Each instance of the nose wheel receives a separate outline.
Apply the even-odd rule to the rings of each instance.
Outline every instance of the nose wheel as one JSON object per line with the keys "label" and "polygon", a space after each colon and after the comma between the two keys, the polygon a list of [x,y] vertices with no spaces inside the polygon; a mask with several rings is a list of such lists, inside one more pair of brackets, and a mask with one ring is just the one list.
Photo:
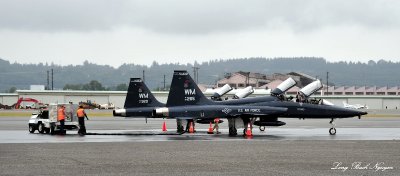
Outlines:
{"label": "nose wheel", "polygon": [[330,128],[329,131],[330,135],[335,135],[336,133],[336,128]]}
{"label": "nose wheel", "polygon": [[335,135],[336,133],[336,127],[335,129],[336,124],[334,123],[334,119],[332,118],[333,119],[329,122],[332,126],[329,130],[329,134],[331,135]]}

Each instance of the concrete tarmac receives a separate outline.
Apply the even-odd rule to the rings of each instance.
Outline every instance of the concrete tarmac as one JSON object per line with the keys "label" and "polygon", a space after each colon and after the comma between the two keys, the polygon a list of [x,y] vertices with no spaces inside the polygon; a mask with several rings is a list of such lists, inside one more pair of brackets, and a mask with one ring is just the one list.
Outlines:
{"label": "concrete tarmac", "polygon": [[0,169],[1,175],[291,175],[295,176],[304,175],[400,175],[399,141],[318,141],[260,141],[244,140],[238,141],[172,141],[140,142],[115,142],[93,143],[59,143],[51,144],[47,143],[37,144],[0,144]]}
{"label": "concrete tarmac", "polygon": [[[178,135],[151,135],[161,132],[162,119],[148,119],[147,125],[144,119],[129,119],[109,117],[92,117],[86,122],[88,132],[112,134],[116,133],[124,135],[94,135],[80,136],[74,131],[69,131],[65,136],[38,134],[29,134],[27,125],[28,117],[14,117],[0,116],[0,175],[400,175],[400,129],[400,117],[370,117],[359,119],[355,118],[336,120],[337,135],[333,136],[328,134],[329,125],[328,120],[312,120],[280,119],[288,124],[282,127],[269,128],[264,132],[254,129],[254,138],[234,137],[228,137],[227,123],[221,124],[222,134],[214,135],[207,135],[206,131],[209,126],[196,124],[197,133]],[[166,120],[169,133],[173,133],[176,125],[174,120]]]}

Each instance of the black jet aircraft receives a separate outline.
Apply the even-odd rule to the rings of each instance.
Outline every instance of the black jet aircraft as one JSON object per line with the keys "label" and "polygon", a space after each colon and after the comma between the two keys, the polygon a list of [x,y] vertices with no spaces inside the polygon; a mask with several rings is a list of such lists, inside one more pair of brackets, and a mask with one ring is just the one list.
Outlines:
{"label": "black jet aircraft", "polygon": [[[157,118],[157,117],[164,118],[175,118],[181,120],[199,119],[201,123],[209,123],[216,117],[226,118],[229,117],[240,117],[244,116],[255,117],[259,117],[276,114],[283,114],[288,108],[274,107],[263,106],[265,107],[246,105],[233,105],[228,108],[224,105],[206,105],[186,106],[174,105],[170,103],[168,108],[166,108],[166,104],[161,103],[156,100],[154,96],[140,78],[131,78],[129,85],[125,102],[123,109],[117,109],[113,111],[113,116],[146,118],[150,117]],[[179,126],[177,130],[182,130]],[[169,99],[175,99],[170,97],[169,97]]]}
{"label": "black jet aircraft", "polygon": [[[287,124],[284,122],[278,121],[278,117],[285,118],[298,118],[303,119],[307,118],[314,119],[331,119],[332,128],[329,129],[329,133],[332,135],[336,134],[334,120],[338,118],[346,118],[355,117],[367,114],[366,112],[363,112],[331,105],[326,105],[319,103],[322,101],[312,101],[315,103],[289,101],[281,96],[265,96],[250,98],[222,101],[212,101],[204,96],[204,95],[190,76],[186,71],[175,71],[173,77],[166,107],[155,109],[153,115],[162,117],[179,116],[182,118],[213,118],[217,117],[224,118],[228,118],[229,126],[229,135],[237,135],[236,124],[231,120],[229,119],[241,117],[245,125],[250,122],[257,116],[259,120],[253,122],[254,125],[261,126],[281,126]],[[262,113],[258,113],[263,107],[272,108],[270,107],[285,108],[285,110],[280,113],[267,113],[261,116]],[[204,114],[204,111],[209,111],[214,113]],[[231,116],[233,111],[236,116]]]}
{"label": "black jet aircraft", "polygon": [[[159,102],[154,96],[148,88],[141,78],[130,78],[128,89],[123,109],[117,109],[113,111],[113,116],[120,117],[147,117],[145,118],[153,117],[154,109],[159,108],[166,107],[166,104]],[[239,104],[248,104],[248,102],[262,102],[275,100],[267,95],[262,97],[255,97],[249,98],[244,101],[242,99]],[[295,84],[294,80],[288,80],[287,82],[293,81],[292,83],[288,83],[288,86],[279,87],[273,91],[273,94],[280,94],[294,86]],[[208,124],[209,122],[213,122],[213,119],[198,119],[198,123]],[[235,99],[228,104],[235,104]],[[176,105],[170,105],[171,107]]]}

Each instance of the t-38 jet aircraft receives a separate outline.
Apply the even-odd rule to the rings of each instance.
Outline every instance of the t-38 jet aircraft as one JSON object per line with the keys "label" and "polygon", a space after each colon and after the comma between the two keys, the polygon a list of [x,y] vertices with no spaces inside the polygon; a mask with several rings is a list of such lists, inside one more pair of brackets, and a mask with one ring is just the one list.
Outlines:
{"label": "t-38 jet aircraft", "polygon": [[[154,117],[152,112],[157,108],[166,107],[166,104],[159,102],[154,96],[148,88],[141,78],[130,78],[129,86],[126,97],[124,107],[123,109],[116,109],[113,111],[113,115],[119,117],[117,116],[124,117],[137,117],[141,118],[145,117],[146,119],[150,117]],[[276,95],[283,93],[292,87],[296,84],[294,80],[290,78],[286,80],[280,85],[272,93]],[[270,98],[270,96],[264,96],[262,97],[255,97],[246,99],[246,101],[241,101],[242,104],[246,104],[246,102],[262,102],[274,100],[274,98]],[[199,118],[197,122],[207,124],[210,122],[213,122],[213,119],[209,119]],[[236,99],[229,102],[231,103],[235,102]],[[174,106],[173,104],[169,107]]]}
{"label": "t-38 jet aircraft", "polygon": [[[156,100],[154,96],[140,78],[131,78],[129,85],[124,107],[123,109],[117,109],[113,111],[113,116],[146,118],[151,117],[155,118],[159,117],[164,118],[175,118],[179,120],[184,120],[197,119],[201,120],[200,123],[210,123],[215,117],[226,118],[230,117],[230,118],[246,116],[247,117],[261,117],[269,115],[285,113],[284,112],[288,109],[283,107],[278,107],[243,105],[230,105],[228,109],[227,106],[222,104],[220,105],[208,104],[192,106],[182,106],[169,103],[169,105],[163,104]],[[167,104],[173,99],[173,97],[169,97]]]}
{"label": "t-38 jet aircraft", "polygon": [[[331,119],[332,128],[329,129],[329,133],[332,135],[336,134],[335,124],[333,123],[336,118],[346,118],[355,117],[367,114],[366,112],[348,109],[332,105],[326,105],[322,103],[324,101],[313,101],[313,104],[306,101],[295,102],[287,100],[278,93],[279,96],[265,96],[223,101],[213,101],[205,97],[191,77],[186,71],[175,71],[173,77],[166,107],[159,108],[155,108],[153,116],[164,117],[174,117],[200,119],[227,118],[229,125],[229,135],[236,135],[237,131],[234,119],[242,118],[244,124],[250,123],[254,120],[253,124],[259,126],[281,126],[287,123],[278,121],[278,117],[285,118],[298,118],[303,119],[307,118],[316,119]],[[281,108],[283,109],[272,109],[272,107]],[[256,117],[258,117],[255,122]]]}

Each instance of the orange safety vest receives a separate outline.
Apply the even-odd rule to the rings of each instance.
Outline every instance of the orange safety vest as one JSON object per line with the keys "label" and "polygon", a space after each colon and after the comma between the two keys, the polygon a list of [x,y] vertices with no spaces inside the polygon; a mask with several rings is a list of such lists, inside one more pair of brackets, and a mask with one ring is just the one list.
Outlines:
{"label": "orange safety vest", "polygon": [[85,117],[85,114],[84,109],[80,108],[77,110],[77,115],[80,119],[81,118]]}
{"label": "orange safety vest", "polygon": [[215,118],[214,121],[214,123],[219,123],[219,118]]}
{"label": "orange safety vest", "polygon": [[61,109],[58,109],[58,120],[60,121],[61,120],[65,120],[65,112],[63,108],[59,108]]}

